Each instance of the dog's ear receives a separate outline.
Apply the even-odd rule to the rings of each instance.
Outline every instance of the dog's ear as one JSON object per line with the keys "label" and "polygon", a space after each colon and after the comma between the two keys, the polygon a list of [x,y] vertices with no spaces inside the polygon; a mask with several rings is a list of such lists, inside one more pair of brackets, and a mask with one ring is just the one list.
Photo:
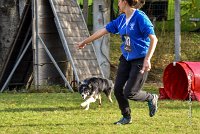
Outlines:
{"label": "dog's ear", "polygon": [[77,87],[79,92],[83,91],[82,90],[82,89],[84,82],[80,82],[79,80]]}
{"label": "dog's ear", "polygon": [[79,80],[78,85],[79,86],[82,84]]}

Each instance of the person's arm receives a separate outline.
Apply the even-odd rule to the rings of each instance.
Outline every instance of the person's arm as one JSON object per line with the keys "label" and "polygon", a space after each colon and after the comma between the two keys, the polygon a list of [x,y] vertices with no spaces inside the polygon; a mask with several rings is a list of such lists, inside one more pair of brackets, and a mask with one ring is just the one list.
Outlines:
{"label": "person's arm", "polygon": [[103,36],[103,35],[108,34],[108,30],[107,32],[106,28],[103,28],[97,31],[92,35],[87,38],[81,42],[77,43],[78,47],[77,45],[78,49],[82,49],[83,48],[89,43],[90,43],[95,40]]}
{"label": "person's arm", "polygon": [[150,40],[150,44],[148,52],[144,60],[143,67],[141,71],[141,73],[144,73],[144,71],[150,71],[151,67],[151,62],[150,61],[152,57],[156,47],[158,40],[156,36],[157,35],[154,35],[150,34],[149,36]]}

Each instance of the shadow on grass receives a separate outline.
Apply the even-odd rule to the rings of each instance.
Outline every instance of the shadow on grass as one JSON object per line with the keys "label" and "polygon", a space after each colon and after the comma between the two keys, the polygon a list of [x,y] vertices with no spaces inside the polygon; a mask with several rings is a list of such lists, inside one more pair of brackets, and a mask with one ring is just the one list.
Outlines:
{"label": "shadow on grass", "polygon": [[189,109],[190,105],[192,108],[193,109],[200,109],[199,104],[199,102],[195,101],[190,102],[186,100],[184,100],[180,101],[182,100],[177,101],[179,100],[174,101],[174,100],[167,99],[165,100],[159,100],[158,103],[158,108],[161,109],[167,109],[180,110],[178,109],[184,110]]}
{"label": "shadow on grass", "polygon": [[16,127],[35,127],[40,126],[38,127],[45,126],[65,126],[69,124],[17,124],[15,125],[0,125],[0,128],[13,127],[13,128]]}
{"label": "shadow on grass", "polygon": [[[187,106],[160,106],[159,109],[166,109],[179,110],[185,110],[189,109],[190,106],[189,105]],[[200,107],[196,105],[191,105],[192,109],[200,109]]]}
{"label": "shadow on grass", "polygon": [[0,110],[0,112],[23,112],[30,111],[41,112],[56,111],[71,111],[78,110],[82,109],[79,107],[53,107],[51,108],[9,108],[2,110]]}
{"label": "shadow on grass", "polygon": [[18,124],[4,125],[0,125],[0,128],[5,128],[9,127],[7,128],[22,127],[38,127],[53,126],[59,126],[57,127],[62,126],[72,126],[76,125],[85,126],[97,126],[106,125],[104,124],[112,126],[115,124],[111,123],[101,123],[97,122],[91,123],[83,123],[79,122],[81,123],[73,123],[59,124]]}

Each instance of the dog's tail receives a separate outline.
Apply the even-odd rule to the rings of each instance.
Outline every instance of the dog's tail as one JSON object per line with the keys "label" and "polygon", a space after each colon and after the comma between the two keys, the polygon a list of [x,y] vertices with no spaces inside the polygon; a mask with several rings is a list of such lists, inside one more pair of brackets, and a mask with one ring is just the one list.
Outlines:
{"label": "dog's tail", "polygon": [[114,84],[112,80],[108,80],[109,82],[109,88],[110,86],[113,91],[114,88]]}
{"label": "dog's tail", "polygon": [[110,90],[108,96],[109,101],[112,103],[113,102],[111,96],[111,94],[114,89],[114,84],[112,80],[109,80]]}

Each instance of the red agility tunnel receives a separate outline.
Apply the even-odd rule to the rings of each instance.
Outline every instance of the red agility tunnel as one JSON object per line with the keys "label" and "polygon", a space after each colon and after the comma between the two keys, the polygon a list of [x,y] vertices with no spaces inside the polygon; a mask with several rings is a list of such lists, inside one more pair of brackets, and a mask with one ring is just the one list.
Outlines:
{"label": "red agility tunnel", "polygon": [[192,97],[193,100],[197,100],[200,101],[200,62],[175,62],[177,63],[172,63],[167,66],[164,72],[163,80],[164,88],[161,88],[160,91],[160,98],[163,99],[167,98],[175,100],[184,100],[188,99],[189,95],[189,91],[191,91]]}

